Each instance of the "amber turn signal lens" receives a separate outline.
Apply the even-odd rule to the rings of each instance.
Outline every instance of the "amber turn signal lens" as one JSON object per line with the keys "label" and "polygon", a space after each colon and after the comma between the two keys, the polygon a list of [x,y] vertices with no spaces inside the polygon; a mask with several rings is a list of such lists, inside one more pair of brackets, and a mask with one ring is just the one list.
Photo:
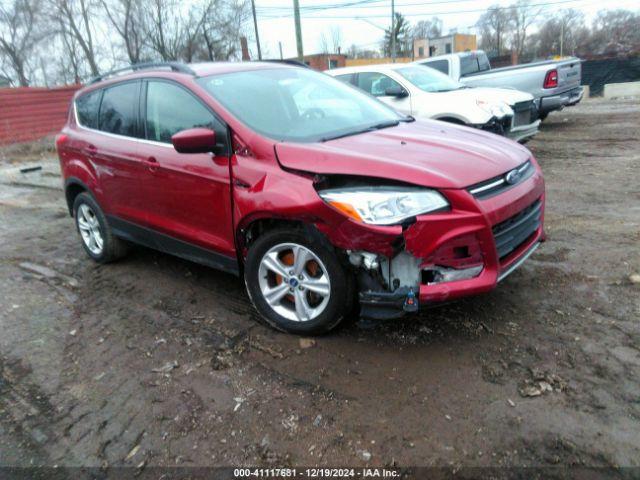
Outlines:
{"label": "amber turn signal lens", "polygon": [[360,222],[364,222],[358,212],[354,209],[352,205],[336,201],[330,201],[329,204],[349,217]]}

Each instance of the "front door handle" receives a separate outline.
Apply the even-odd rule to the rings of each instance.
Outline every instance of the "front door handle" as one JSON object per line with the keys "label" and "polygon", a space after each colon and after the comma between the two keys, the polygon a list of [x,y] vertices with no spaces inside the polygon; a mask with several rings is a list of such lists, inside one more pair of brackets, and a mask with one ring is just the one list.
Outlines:
{"label": "front door handle", "polygon": [[158,168],[158,164],[157,159],[153,156],[151,156],[146,159],[147,169],[151,172],[156,172]]}

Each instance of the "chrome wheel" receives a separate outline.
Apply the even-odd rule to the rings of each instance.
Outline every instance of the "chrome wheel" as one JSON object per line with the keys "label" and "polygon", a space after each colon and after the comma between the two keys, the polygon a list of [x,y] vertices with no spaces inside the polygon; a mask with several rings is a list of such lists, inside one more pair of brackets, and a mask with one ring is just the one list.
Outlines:
{"label": "chrome wheel", "polygon": [[320,259],[310,249],[295,243],[283,243],[275,246],[266,252],[260,263],[258,275],[260,290],[266,302],[276,313],[289,320],[303,322],[315,319],[323,312],[329,302],[331,289],[330,281],[326,268]]}
{"label": "chrome wheel", "polygon": [[77,224],[83,241],[88,250],[93,254],[97,256],[102,254],[104,243],[100,225],[98,220],[94,212],[87,204],[83,203],[80,206],[76,215]]}

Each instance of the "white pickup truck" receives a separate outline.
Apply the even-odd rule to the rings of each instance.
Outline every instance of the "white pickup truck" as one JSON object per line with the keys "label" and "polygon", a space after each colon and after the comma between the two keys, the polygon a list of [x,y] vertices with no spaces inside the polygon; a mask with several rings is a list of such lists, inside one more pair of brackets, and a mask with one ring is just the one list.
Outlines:
{"label": "white pickup truck", "polygon": [[556,61],[551,60],[493,69],[485,52],[477,51],[455,53],[422,59],[412,63],[431,67],[466,85],[476,87],[492,87],[511,88],[530,93],[534,96],[539,114],[539,118],[544,119],[552,111],[577,104],[582,98],[583,90],[581,86],[581,60],[574,57]]}

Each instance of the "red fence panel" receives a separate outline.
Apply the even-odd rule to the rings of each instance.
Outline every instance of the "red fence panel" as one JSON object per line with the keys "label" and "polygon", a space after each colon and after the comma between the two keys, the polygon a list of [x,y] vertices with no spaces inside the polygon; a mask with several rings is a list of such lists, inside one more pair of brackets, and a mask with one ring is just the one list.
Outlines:
{"label": "red fence panel", "polygon": [[66,121],[69,107],[74,93],[82,86],[76,85],[56,88],[38,88],[32,87],[0,88],[0,144],[7,144],[35,140],[50,134],[54,134],[62,128]]}

